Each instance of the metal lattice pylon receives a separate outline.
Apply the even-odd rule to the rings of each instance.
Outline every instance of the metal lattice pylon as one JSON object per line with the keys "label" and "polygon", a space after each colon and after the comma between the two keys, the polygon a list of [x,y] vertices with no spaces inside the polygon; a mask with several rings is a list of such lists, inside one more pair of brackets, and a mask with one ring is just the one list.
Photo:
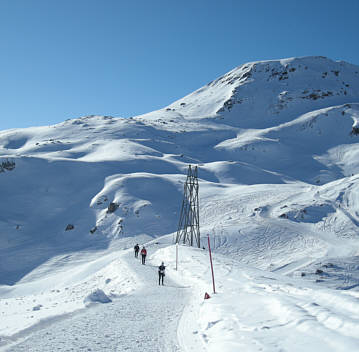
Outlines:
{"label": "metal lattice pylon", "polygon": [[195,242],[199,249],[200,247],[200,238],[199,215],[199,196],[198,171],[197,166],[193,167],[189,164],[188,170],[187,177],[186,181],[184,185],[184,194],[180,216],[179,224],[176,239],[176,243],[179,243],[182,239],[183,243],[187,243],[193,246]]}

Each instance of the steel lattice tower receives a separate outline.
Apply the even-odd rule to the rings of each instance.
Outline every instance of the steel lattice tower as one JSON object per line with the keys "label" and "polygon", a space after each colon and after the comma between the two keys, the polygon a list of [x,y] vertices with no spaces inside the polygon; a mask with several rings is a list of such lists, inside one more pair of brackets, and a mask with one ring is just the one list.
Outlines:
{"label": "steel lattice tower", "polygon": [[200,238],[199,215],[199,196],[198,171],[197,166],[193,167],[189,164],[188,170],[187,177],[186,181],[184,185],[184,194],[180,216],[179,224],[177,232],[176,243],[179,243],[182,239],[183,243],[187,243],[193,246],[195,242],[199,249],[200,247]]}

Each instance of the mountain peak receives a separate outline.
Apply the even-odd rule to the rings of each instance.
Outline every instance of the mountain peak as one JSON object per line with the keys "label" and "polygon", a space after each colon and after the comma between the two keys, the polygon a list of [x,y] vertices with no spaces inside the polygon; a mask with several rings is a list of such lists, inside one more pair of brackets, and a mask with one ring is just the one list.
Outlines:
{"label": "mountain peak", "polygon": [[175,116],[194,120],[206,118],[225,120],[227,124],[237,127],[246,128],[263,128],[287,122],[304,113],[322,108],[354,102],[359,100],[359,67],[342,61],[335,61],[322,56],[309,56],[306,57],[250,62],[237,67],[229,72],[192,93],[180,99],[161,110],[142,116],[149,118],[156,116]]}

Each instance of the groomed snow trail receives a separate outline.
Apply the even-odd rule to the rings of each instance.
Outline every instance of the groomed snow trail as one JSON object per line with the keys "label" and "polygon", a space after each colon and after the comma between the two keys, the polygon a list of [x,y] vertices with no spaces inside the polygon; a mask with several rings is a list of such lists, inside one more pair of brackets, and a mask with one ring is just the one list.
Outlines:
{"label": "groomed snow trail", "polygon": [[43,329],[33,332],[24,340],[9,347],[7,351],[137,351],[181,351],[177,339],[177,328],[185,303],[187,295],[187,290],[172,282],[165,276],[165,286],[158,286],[157,267],[150,264],[142,265],[139,260],[133,258],[133,252],[124,254],[122,258],[132,268],[143,286],[131,294],[114,298],[112,302],[105,304],[95,304],[84,310],[65,319],[60,319]]}

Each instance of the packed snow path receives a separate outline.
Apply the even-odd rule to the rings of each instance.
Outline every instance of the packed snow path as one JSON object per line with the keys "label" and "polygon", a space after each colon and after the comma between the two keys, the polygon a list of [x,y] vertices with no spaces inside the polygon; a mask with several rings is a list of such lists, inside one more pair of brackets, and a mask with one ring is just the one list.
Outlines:
{"label": "packed snow path", "polygon": [[[175,245],[163,245],[168,238],[151,242],[149,250],[151,260],[145,267],[133,257],[132,251],[113,251],[105,261],[106,266],[79,283],[82,294],[82,299],[99,287],[113,298],[113,303],[95,305],[62,318],[55,318],[50,325],[47,320],[41,324],[46,328],[41,330],[35,325],[15,335],[8,335],[4,342],[13,342],[0,350],[15,351],[169,351],[209,352],[226,351],[276,352],[287,351],[303,352],[308,351],[339,352],[358,351],[359,313],[359,291],[332,289],[324,286],[325,275],[317,276],[323,279],[317,283],[311,283],[296,277],[287,277],[277,273],[261,270],[248,266],[215,252],[213,258],[216,280],[217,295],[211,294],[211,281],[208,251],[180,245],[178,271],[173,270],[175,266]],[[158,286],[157,267],[163,259],[168,266],[165,287]],[[42,297],[43,309],[28,312],[33,316],[45,310],[51,302]],[[16,303],[22,305],[22,301],[8,300],[13,307],[13,316],[17,317]],[[67,290],[66,301],[73,299],[70,291],[76,291],[74,286]],[[212,297],[208,300],[203,299],[204,292],[209,292]],[[89,290],[88,281],[96,283]],[[132,290],[125,290],[126,283]],[[176,284],[167,279],[172,277]],[[111,296],[111,286],[115,293]],[[34,305],[40,302],[38,297]],[[99,263],[94,263],[97,270]],[[281,268],[287,272],[289,268]]]}
{"label": "packed snow path", "polygon": [[141,289],[136,291],[132,294],[121,296],[106,304],[97,304],[79,313],[57,321],[45,328],[34,332],[23,341],[9,347],[8,351],[154,351],[180,351],[177,339],[177,326],[183,310],[187,295],[187,290],[172,282],[165,276],[165,286],[158,286],[157,267],[148,264],[142,265],[139,260],[134,259],[132,252],[122,257],[129,266],[133,267],[139,280],[144,284]]}

